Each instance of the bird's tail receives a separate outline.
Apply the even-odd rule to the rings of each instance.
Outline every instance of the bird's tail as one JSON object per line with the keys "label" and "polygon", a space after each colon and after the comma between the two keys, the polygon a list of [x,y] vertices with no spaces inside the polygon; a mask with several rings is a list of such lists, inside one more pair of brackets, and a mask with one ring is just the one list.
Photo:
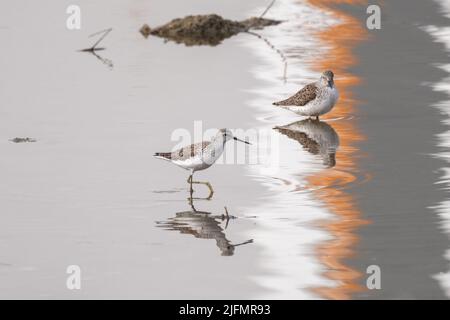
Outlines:
{"label": "bird's tail", "polygon": [[271,103],[276,106],[284,106],[288,105],[287,101],[288,101],[288,99],[286,100],[285,100],[280,101],[276,102]]}
{"label": "bird's tail", "polygon": [[154,158],[155,157],[167,160],[171,160],[171,153],[167,152],[166,153],[160,152],[158,152],[154,154]]}

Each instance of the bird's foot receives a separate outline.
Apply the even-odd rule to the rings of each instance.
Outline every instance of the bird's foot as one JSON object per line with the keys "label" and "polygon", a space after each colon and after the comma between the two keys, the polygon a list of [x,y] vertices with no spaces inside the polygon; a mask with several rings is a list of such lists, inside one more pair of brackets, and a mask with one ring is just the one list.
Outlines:
{"label": "bird's foot", "polygon": [[[190,182],[192,184],[203,184],[207,186],[209,190],[210,193],[209,194],[205,199],[208,200],[212,199],[214,192],[214,191],[211,184],[209,182],[197,181],[192,181],[192,178]],[[192,196],[193,191],[193,189],[191,194]]]}

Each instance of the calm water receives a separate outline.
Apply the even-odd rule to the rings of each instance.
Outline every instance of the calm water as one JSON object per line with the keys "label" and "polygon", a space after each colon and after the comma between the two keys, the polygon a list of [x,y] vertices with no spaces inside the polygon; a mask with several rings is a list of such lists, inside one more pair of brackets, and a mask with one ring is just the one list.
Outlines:
{"label": "calm water", "polygon": [[[131,0],[127,1],[78,1],[82,11],[82,30],[69,32],[65,26],[67,0],[59,3],[18,1],[0,5],[0,37],[4,48],[0,62],[0,206],[0,298],[260,298],[315,299],[444,298],[450,297],[448,183],[449,135],[448,130],[450,9],[448,1],[407,1],[411,10],[404,10],[405,0],[383,5],[382,30],[370,31],[365,28],[366,7],[352,3],[331,9],[323,4],[334,1],[278,0],[266,17],[284,20],[282,24],[257,31],[262,38],[242,33],[215,47],[187,47],[153,37],[145,39],[137,32],[144,22],[153,27],[188,14],[216,13],[236,21],[261,14],[267,1]],[[152,157],[154,151],[169,151],[176,143],[181,129],[191,133],[225,127],[254,133],[247,163],[235,165],[218,164],[196,176],[212,183],[215,192],[212,199],[188,201],[187,172]],[[334,70],[341,98],[333,111],[318,122],[305,120],[292,113],[272,107],[271,102],[290,95],[326,69]],[[99,57],[76,51],[91,45],[90,33],[112,27]],[[75,264],[82,268],[82,290],[71,291],[66,288],[66,267]],[[372,264],[381,268],[381,290],[366,289],[367,269]],[[33,137],[38,142],[17,144],[7,140],[16,137]],[[195,196],[201,198],[207,195],[206,187],[197,186]],[[225,156],[235,151],[230,142]],[[233,218],[226,220],[225,209]]]}

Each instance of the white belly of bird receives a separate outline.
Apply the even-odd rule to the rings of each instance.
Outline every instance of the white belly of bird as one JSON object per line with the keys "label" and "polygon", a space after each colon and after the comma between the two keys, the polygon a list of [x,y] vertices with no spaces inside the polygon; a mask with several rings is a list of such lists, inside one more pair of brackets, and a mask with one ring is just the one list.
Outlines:
{"label": "white belly of bird", "polygon": [[295,106],[288,108],[292,111],[298,114],[305,116],[320,116],[329,112],[333,108],[336,103],[338,99],[338,92],[335,87],[331,88],[328,87],[322,91],[315,99],[304,106],[299,107]]}
{"label": "white belly of bird", "polygon": [[219,145],[215,147],[211,145],[205,149],[203,153],[187,159],[183,160],[179,160],[171,161],[175,164],[187,170],[198,171],[203,170],[208,168],[216,162],[223,152],[224,148]]}

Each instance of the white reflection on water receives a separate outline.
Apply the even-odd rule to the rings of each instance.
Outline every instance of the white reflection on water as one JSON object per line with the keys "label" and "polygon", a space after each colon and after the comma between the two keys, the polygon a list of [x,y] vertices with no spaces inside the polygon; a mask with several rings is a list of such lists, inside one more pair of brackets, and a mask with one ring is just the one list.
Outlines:
{"label": "white reflection on water", "polygon": [[[445,45],[446,49],[450,54],[450,27],[428,26],[425,29],[434,37],[436,41],[441,42]],[[434,208],[442,219],[441,225],[442,229],[450,236],[450,199],[449,199],[439,204]],[[450,130],[448,130],[438,135],[439,142],[438,146],[443,150],[438,156],[444,159],[450,164]],[[440,82],[433,85],[434,90],[445,93],[450,97],[450,68],[450,64],[437,66],[446,71],[449,75],[449,76]],[[450,127],[450,99],[442,101],[435,105],[443,114],[442,121],[445,125]],[[450,270],[436,275],[435,276],[445,291],[446,295],[450,298]],[[446,190],[450,188],[450,166],[442,168],[443,173],[440,182]],[[450,2],[447,0],[438,0],[445,15],[450,19]],[[445,254],[445,258],[450,262],[450,250],[449,248]]]}
{"label": "white reflection on water", "polygon": [[[266,141],[277,141],[271,147],[260,146],[259,155],[262,164],[249,167],[250,174],[268,188],[273,195],[266,199],[258,206],[245,209],[246,214],[258,216],[258,227],[250,232],[257,245],[262,246],[261,263],[269,274],[253,278],[256,282],[271,290],[262,294],[261,298],[308,299],[321,297],[311,288],[335,286],[337,282],[327,278],[324,274],[326,268],[318,259],[315,249],[332,238],[331,234],[318,227],[319,221],[332,219],[334,215],[314,196],[308,186],[306,176],[326,170],[321,156],[308,151],[298,140],[289,138],[276,130],[260,130],[270,137],[259,137]],[[266,42],[256,38],[242,38],[246,45],[251,47],[263,61],[253,72],[255,77],[264,81],[264,85],[252,91],[257,93],[258,98],[247,103],[253,108],[263,128],[287,125],[299,119],[295,114],[273,107],[271,103],[295,92],[303,85],[316,79],[317,74],[307,67],[313,58],[327,52],[322,43],[317,48],[318,40],[312,34],[338,23],[337,19],[307,4],[286,0],[277,2],[265,17],[275,17],[286,21],[275,28],[267,28],[257,32],[287,56],[286,84],[283,79],[284,63],[278,54],[268,46]]]}

